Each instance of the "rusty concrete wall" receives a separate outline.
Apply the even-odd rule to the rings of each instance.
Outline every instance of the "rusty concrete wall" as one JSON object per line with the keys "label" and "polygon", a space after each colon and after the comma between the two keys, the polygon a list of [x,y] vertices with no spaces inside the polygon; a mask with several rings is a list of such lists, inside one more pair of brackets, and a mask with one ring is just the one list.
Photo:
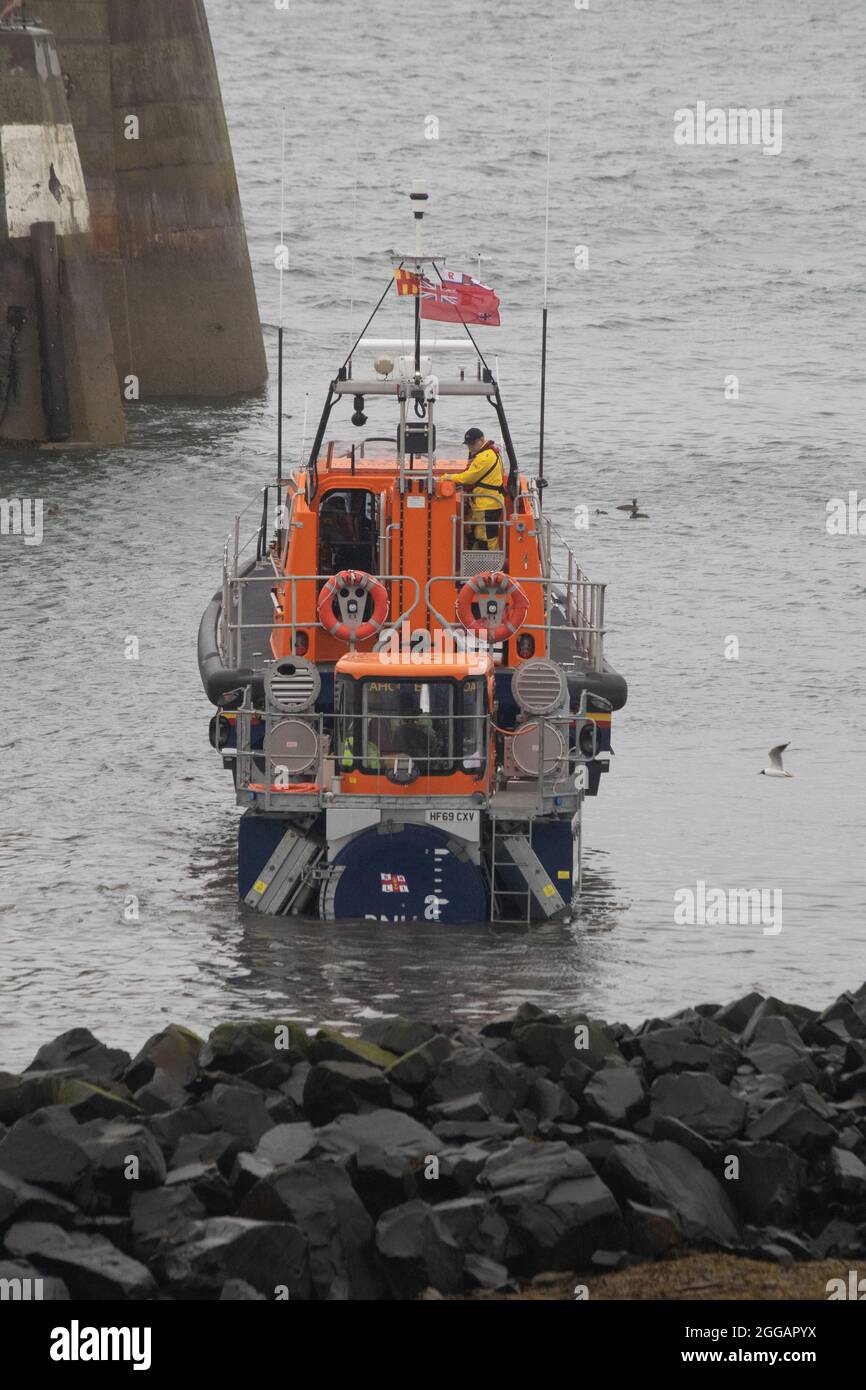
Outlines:
{"label": "rusty concrete wall", "polygon": [[[40,18],[55,31],[90,201],[93,232],[103,271],[120,377],[138,376],[142,396],[221,396],[256,390],[266,381],[267,369],[235,170],[203,0],[39,0]],[[129,139],[130,117],[138,118],[138,139]]]}
{"label": "rusty concrete wall", "polygon": [[[102,276],[95,260],[88,196],[64,89],[59,58],[51,34],[37,28],[0,28],[0,440],[39,444],[47,438],[42,387],[43,362],[40,347],[36,286],[30,232],[33,223],[52,222],[57,232],[59,259],[57,275],[72,441],[108,445],[125,441],[125,426],[114,361],[111,328],[103,297]],[[17,387],[9,390],[9,368],[14,359]]]}

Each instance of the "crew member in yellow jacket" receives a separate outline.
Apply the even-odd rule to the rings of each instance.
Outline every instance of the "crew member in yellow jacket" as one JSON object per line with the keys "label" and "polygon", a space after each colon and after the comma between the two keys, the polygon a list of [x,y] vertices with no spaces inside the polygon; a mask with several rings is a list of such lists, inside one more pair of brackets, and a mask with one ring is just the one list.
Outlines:
{"label": "crew member in yellow jacket", "polygon": [[502,457],[493,442],[486,440],[482,430],[473,427],[467,430],[464,439],[468,452],[468,465],[462,473],[447,475],[449,479],[469,492],[471,500],[470,522],[474,539],[472,549],[505,549],[500,543],[500,528],[503,510],[504,488],[504,471]]}

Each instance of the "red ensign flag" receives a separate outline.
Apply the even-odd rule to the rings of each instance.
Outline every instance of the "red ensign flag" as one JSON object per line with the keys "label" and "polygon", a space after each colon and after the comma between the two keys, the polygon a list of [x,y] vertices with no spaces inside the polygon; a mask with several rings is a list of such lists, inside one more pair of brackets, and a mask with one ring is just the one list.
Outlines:
{"label": "red ensign flag", "polygon": [[477,325],[500,326],[500,301],[493,290],[470,276],[452,271],[445,271],[441,280],[435,283],[425,277],[422,283],[421,318],[446,322],[462,322]]}

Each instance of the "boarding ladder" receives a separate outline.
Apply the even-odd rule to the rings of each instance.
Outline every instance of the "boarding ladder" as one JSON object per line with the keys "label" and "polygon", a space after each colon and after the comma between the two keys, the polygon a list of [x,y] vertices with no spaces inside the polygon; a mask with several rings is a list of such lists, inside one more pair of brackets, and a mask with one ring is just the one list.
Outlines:
{"label": "boarding ladder", "polygon": [[533,847],[531,818],[516,822],[512,815],[500,825],[500,817],[491,817],[491,852],[490,863],[491,895],[491,920],[496,923],[528,926],[540,916],[547,921],[571,905],[563,899]]}

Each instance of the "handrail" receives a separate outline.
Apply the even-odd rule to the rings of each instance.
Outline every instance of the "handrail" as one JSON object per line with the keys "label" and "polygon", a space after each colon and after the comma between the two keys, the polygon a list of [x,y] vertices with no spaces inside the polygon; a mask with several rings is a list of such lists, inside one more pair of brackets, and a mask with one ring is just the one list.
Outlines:
{"label": "handrail", "polygon": [[[288,574],[277,572],[270,575],[237,575],[228,579],[228,589],[237,586],[239,597],[238,607],[240,611],[240,594],[244,585],[266,583],[272,587],[290,586],[292,620],[288,622],[248,623],[237,622],[230,625],[231,630],[239,635],[241,631],[265,630],[269,631],[290,630],[293,641],[296,627],[310,628],[315,627],[328,632],[316,615],[308,619],[301,619],[296,616],[298,603],[296,588],[297,583],[323,583],[334,576],[327,574]],[[383,574],[377,577],[384,583],[406,583],[414,592],[414,600],[397,617],[388,620],[388,625],[399,625],[412,614],[420,602],[421,597],[420,584],[412,575]]]}
{"label": "handrail", "polygon": [[[603,642],[605,631],[603,625],[605,585],[584,579],[573,581],[571,587],[575,592],[575,616],[583,620],[579,623],[552,623],[552,605],[547,601],[552,591],[570,583],[558,577],[530,576],[520,575],[518,581],[521,586],[537,584],[545,587],[545,623],[523,622],[521,631],[544,631],[549,647],[551,631],[569,632],[576,636],[587,636],[590,640],[583,646],[583,653],[594,671],[603,671]],[[433,575],[425,582],[424,601],[429,611],[444,628],[451,629],[456,625],[437,610],[431,599],[431,589],[434,584],[464,582],[464,577],[457,575]],[[569,588],[565,589],[564,617],[569,617]],[[589,614],[580,600],[580,592],[588,602]]]}
{"label": "handrail", "polygon": [[[590,580],[581,568],[572,547],[552,525],[549,517],[540,513],[535,485],[531,479],[527,491],[520,493],[511,516],[503,509],[497,513],[503,552],[508,550],[508,529],[526,529],[527,537],[537,537],[542,576],[518,576],[519,584],[541,583],[544,587],[545,622],[541,624],[523,623],[528,631],[544,631],[549,645],[552,631],[568,632],[580,640],[582,653],[596,671],[604,670],[603,645],[605,584]],[[241,545],[241,518],[257,503],[258,497],[236,516],[223,553],[223,599],[219,622],[218,643],[231,669],[240,666],[241,632],[268,628],[294,631],[299,625],[323,627],[315,617],[304,623],[297,618],[297,582],[325,582],[331,575],[292,575],[279,571],[274,554],[265,546],[265,518]],[[243,622],[243,584],[264,580],[273,585],[287,584],[291,589],[291,621],[280,624],[248,623]],[[463,492],[459,509],[451,519],[455,570],[463,567],[461,559],[463,528],[471,524],[472,496]],[[257,560],[270,556],[273,572],[269,575],[241,575],[241,558],[253,541],[257,541]],[[378,576],[389,583],[408,583],[414,589],[414,601],[388,624],[398,626],[420,605],[420,583],[411,575],[391,573]],[[428,610],[447,629],[455,624],[438,612],[430,600],[431,585],[442,582],[463,583],[465,574],[431,576],[426,583],[424,597]],[[380,564],[390,565],[392,558],[391,532],[399,527],[397,522],[388,523],[379,536]],[[289,515],[287,530],[291,527],[298,488],[285,482]],[[563,589],[563,622],[555,621],[556,588]],[[567,562],[567,573],[562,575],[552,544],[554,537]],[[276,487],[279,506],[280,486],[270,483],[261,490],[267,511],[271,486]],[[522,496],[529,500],[526,513],[516,510]]]}
{"label": "handrail", "polygon": [[[416,782],[422,785],[421,802],[435,795],[438,778],[461,772],[473,779],[474,789],[455,793],[454,788],[442,787],[442,797],[463,799],[473,806],[490,808],[498,793],[534,795],[535,802],[526,801],[527,814],[533,814],[533,805],[574,795],[579,800],[586,783],[576,770],[589,761],[569,732],[585,717],[580,713],[532,717],[512,729],[499,729],[490,713],[392,716],[385,712],[343,715],[318,712],[292,714],[268,708],[261,711],[248,703],[246,695],[243,705],[232,712],[236,733],[236,747],[222,746],[218,751],[224,760],[234,761],[237,792],[261,796],[265,809],[287,809],[287,796],[313,795],[319,804],[331,804],[336,797],[350,805],[355,793],[338,793],[325,782],[358,771],[384,788],[371,794],[388,797],[393,786],[411,787]],[[457,751],[455,739],[450,752],[439,755],[428,752],[420,754],[376,748],[376,759],[394,759],[391,774],[396,773],[398,758],[417,764],[427,764],[407,783],[381,769],[370,771],[363,766],[370,742],[362,737],[359,751],[352,746],[356,727],[375,720],[379,726],[396,721],[405,726],[432,720],[454,724],[468,720],[479,727],[477,766],[465,767],[476,752]],[[303,773],[289,773],[284,754],[267,752],[268,734],[286,719],[305,723],[316,731],[318,745],[314,759]],[[506,767],[505,746],[495,744],[493,737],[509,739],[531,725],[538,729],[538,770],[532,774]],[[564,731],[562,756],[545,760],[546,730],[558,727]],[[252,746],[252,725],[263,728],[261,746]],[[441,774],[429,770],[430,764],[445,763],[449,771]],[[502,750],[503,763],[496,762],[496,746]],[[346,762],[347,730],[350,762]],[[277,780],[278,772],[284,772],[287,780]]]}

